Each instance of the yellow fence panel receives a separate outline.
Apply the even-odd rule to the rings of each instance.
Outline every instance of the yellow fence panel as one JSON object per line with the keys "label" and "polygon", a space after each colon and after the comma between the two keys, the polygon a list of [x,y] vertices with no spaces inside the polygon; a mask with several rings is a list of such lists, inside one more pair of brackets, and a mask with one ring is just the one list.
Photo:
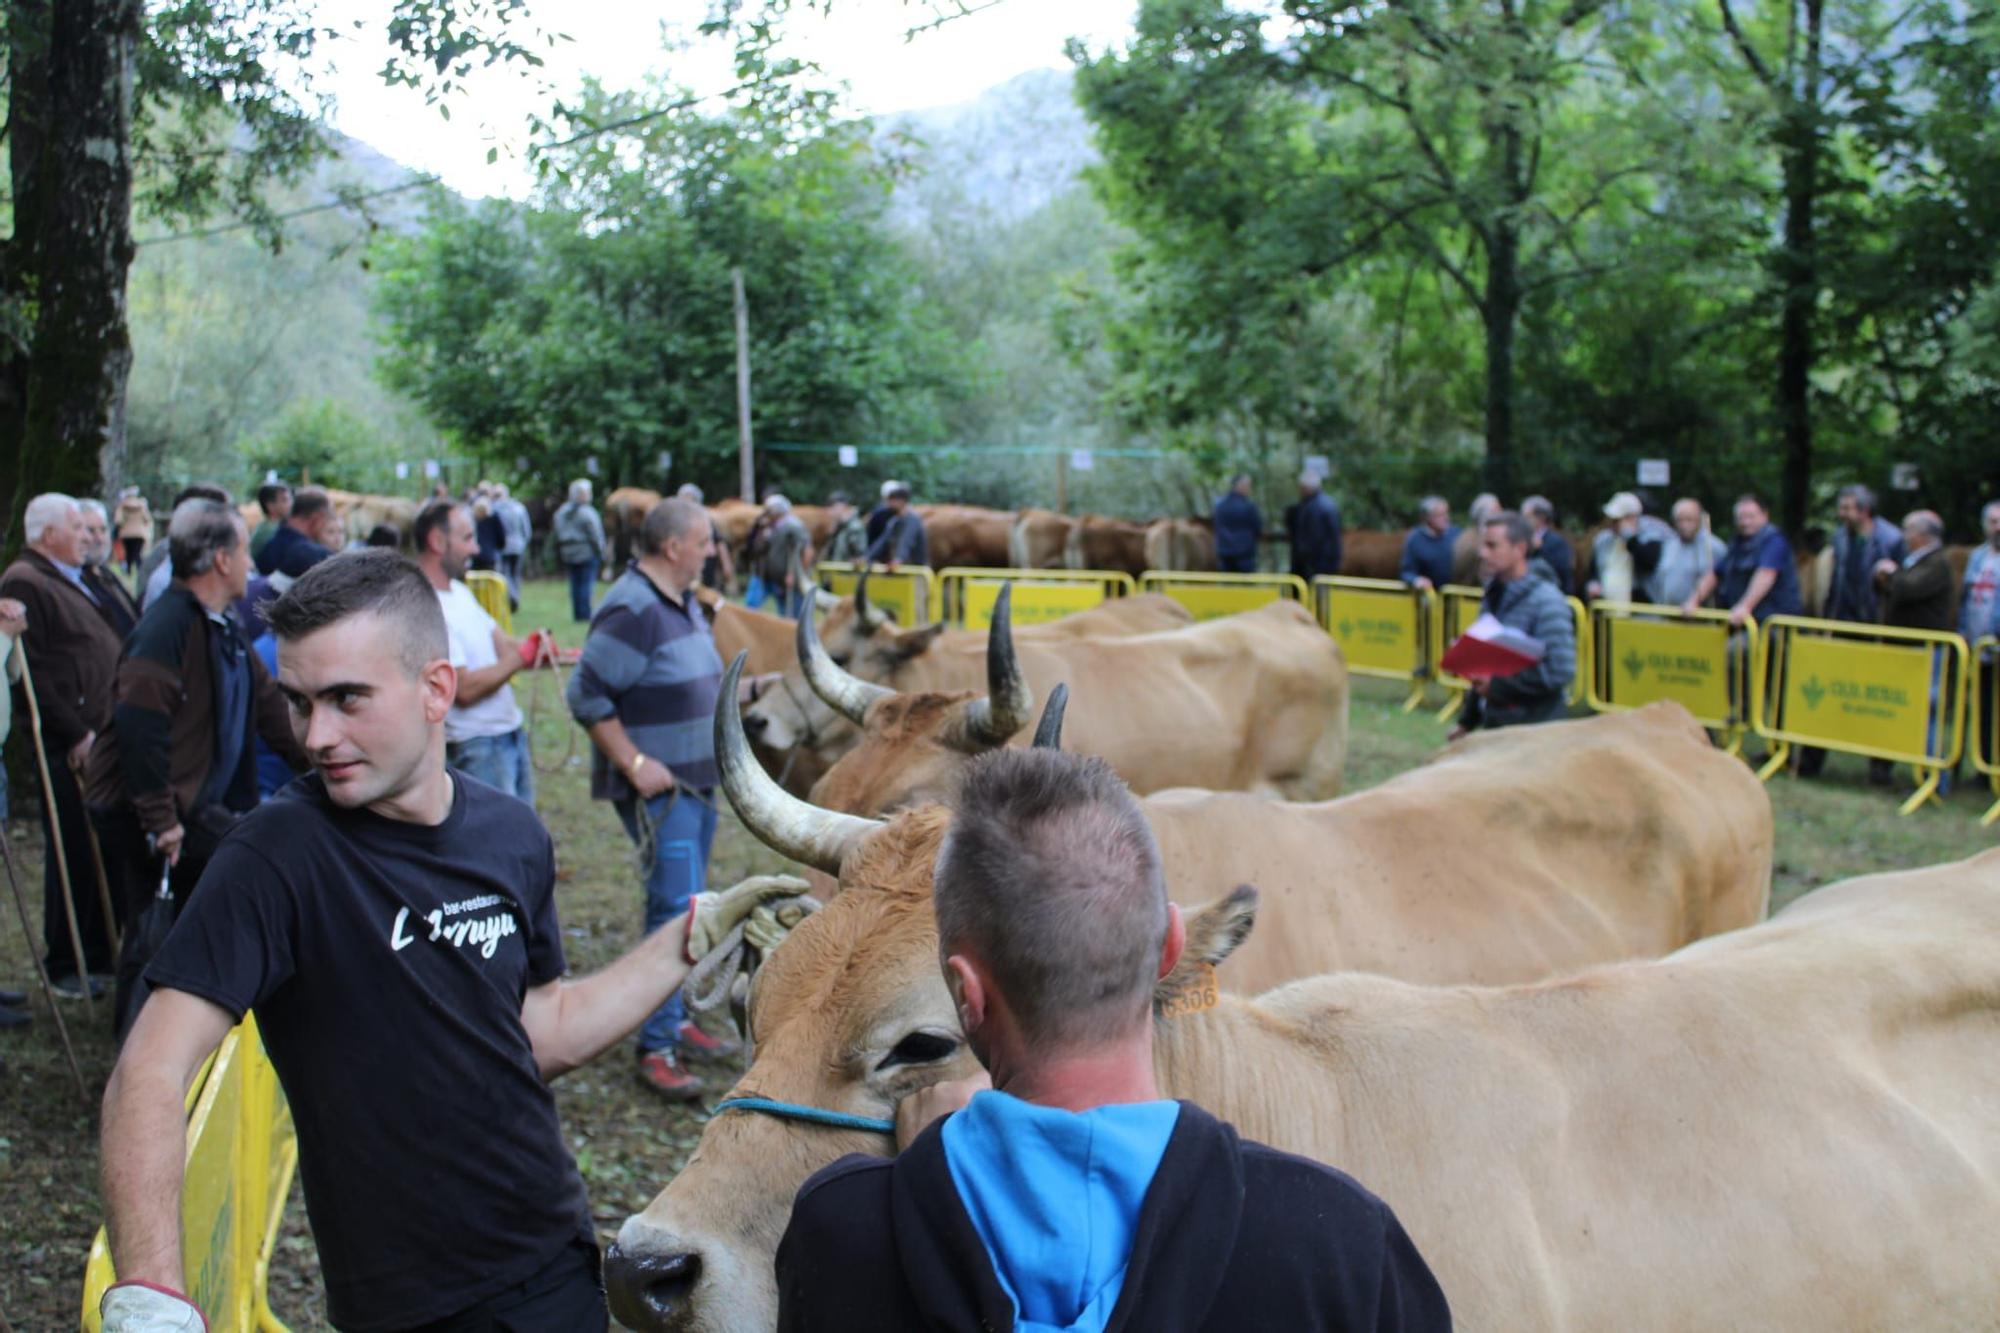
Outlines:
{"label": "yellow fence panel", "polygon": [[511,636],[513,632],[512,614],[509,591],[505,579],[500,575],[491,571],[476,570],[467,572],[464,580],[478,602],[499,625],[503,632]]}
{"label": "yellow fence panel", "polygon": [[1135,585],[1130,575],[1118,571],[1058,570],[952,567],[939,572],[938,578],[945,618],[968,629],[988,628],[1001,588],[1012,585],[1011,616],[1014,625],[1045,623],[1094,607],[1111,598],[1132,595]]}
{"label": "yellow fence panel", "polygon": [[1313,582],[1316,619],[1341,646],[1349,671],[1359,674],[1409,680],[1414,684],[1404,708],[1406,712],[1422,701],[1425,683],[1435,671],[1436,647],[1432,634],[1434,597],[1430,591],[1416,589],[1399,581],[1338,576],[1318,576]]}
{"label": "yellow fence panel", "polygon": [[[930,623],[939,604],[937,581],[931,570],[921,566],[900,566],[893,572],[880,565],[870,566],[868,585],[868,604],[888,610],[902,627],[909,628]],[[859,581],[860,567],[851,563],[823,561],[816,566],[815,576],[820,586],[838,596],[851,596]]]}
{"label": "yellow fence panel", "polygon": [[1791,745],[1802,744],[1912,764],[1927,775],[1902,810],[1906,814],[1934,796],[1943,770],[1957,761],[1963,745],[1967,704],[1965,642],[1955,634],[1826,621],[1776,615],[1765,621],[1766,648],[1756,684],[1756,731],[1777,744],[1760,777],[1768,778],[1783,767]]}
{"label": "yellow fence panel", "polygon": [[[1988,776],[1990,788],[2000,798],[2000,640],[1986,635],[1973,644],[1973,658],[1969,668],[1971,715],[1969,757],[1974,768]],[[1980,819],[1983,826],[2000,821],[2000,799]]]}
{"label": "yellow fence panel", "polygon": [[1667,699],[1682,705],[1703,725],[1729,734],[1732,752],[1740,743],[1740,732],[1749,725],[1752,708],[1752,671],[1759,639],[1755,622],[1746,625],[1733,652],[1728,612],[1703,608],[1690,615],[1673,606],[1595,602],[1589,609],[1594,669],[1588,673],[1590,707],[1599,711],[1624,710]]}
{"label": "yellow fence panel", "polygon": [[1236,574],[1166,571],[1146,571],[1139,580],[1139,592],[1161,592],[1185,606],[1197,621],[1217,619],[1249,611],[1278,600],[1289,599],[1305,604],[1309,599],[1305,580],[1291,574]]}
{"label": "yellow fence panel", "polygon": [[[288,1108],[252,1017],[246,1017],[225,1039],[190,1093],[182,1209],[184,1290],[204,1312],[214,1333],[285,1332],[267,1301],[268,1270],[296,1165],[296,1139]],[[87,1333],[98,1333],[101,1296],[115,1281],[106,1233],[100,1228],[90,1250],[83,1283],[81,1323]]]}

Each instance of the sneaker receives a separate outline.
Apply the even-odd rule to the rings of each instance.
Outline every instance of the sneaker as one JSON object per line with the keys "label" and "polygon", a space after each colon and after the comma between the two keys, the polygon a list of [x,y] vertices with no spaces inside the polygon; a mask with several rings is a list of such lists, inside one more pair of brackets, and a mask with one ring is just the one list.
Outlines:
{"label": "sneaker", "polygon": [[700,1098],[706,1090],[702,1079],[683,1068],[674,1050],[659,1050],[641,1053],[638,1066],[638,1074],[641,1081],[666,1098],[676,1101],[691,1101]]}
{"label": "sneaker", "polygon": [[[57,995],[70,999],[81,999],[84,995],[84,980],[73,974],[67,974],[63,976],[52,978],[51,985]],[[103,998],[107,988],[100,979],[93,975],[88,978],[89,994],[92,999]]]}
{"label": "sneaker", "polygon": [[684,1021],[677,1030],[677,1039],[681,1056],[692,1062],[710,1063],[731,1059],[741,1054],[741,1042],[715,1038],[704,1031],[691,1021]]}

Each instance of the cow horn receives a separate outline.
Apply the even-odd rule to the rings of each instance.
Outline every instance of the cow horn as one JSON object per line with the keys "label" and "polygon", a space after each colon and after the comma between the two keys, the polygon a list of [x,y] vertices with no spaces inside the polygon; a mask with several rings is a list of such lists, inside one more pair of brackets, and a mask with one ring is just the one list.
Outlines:
{"label": "cow horn", "polygon": [[871,608],[867,602],[866,587],[871,570],[868,564],[864,562],[858,576],[853,596],[855,613],[861,625],[871,632],[881,627],[889,618],[888,614],[878,608]]}
{"label": "cow horn", "polygon": [[796,631],[796,651],[806,679],[814,692],[831,707],[858,726],[863,722],[868,708],[873,702],[896,692],[882,686],[861,680],[847,672],[834,662],[820,641],[811,611],[807,609],[800,616]]}
{"label": "cow horn", "polygon": [[1054,687],[1046,704],[1032,740],[1032,748],[1060,750],[1061,746],[1061,735],[1068,694],[1067,683],[1059,683]]}
{"label": "cow horn", "polygon": [[749,748],[736,700],[748,652],[739,652],[725,673],[715,707],[715,748],[723,789],[746,828],[764,844],[794,860],[837,877],[845,854],[880,825],[879,821],[821,809],[784,791],[764,770]]}
{"label": "cow horn", "polygon": [[1033,712],[1033,694],[1020,671],[1011,636],[1011,583],[1002,587],[993,610],[987,642],[987,697],[969,702],[965,721],[967,738],[984,747],[1002,745],[1026,724]]}

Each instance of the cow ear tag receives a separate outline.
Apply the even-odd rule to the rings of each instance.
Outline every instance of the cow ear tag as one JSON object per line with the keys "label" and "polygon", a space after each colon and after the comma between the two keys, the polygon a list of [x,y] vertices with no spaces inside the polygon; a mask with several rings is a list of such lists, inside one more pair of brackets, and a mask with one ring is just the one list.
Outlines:
{"label": "cow ear tag", "polygon": [[1159,1000],[1159,1010],[1162,1017],[1173,1019],[1212,1009],[1219,1004],[1219,989],[1215,966],[1211,963],[1203,962],[1189,969],[1187,977],[1172,993]]}

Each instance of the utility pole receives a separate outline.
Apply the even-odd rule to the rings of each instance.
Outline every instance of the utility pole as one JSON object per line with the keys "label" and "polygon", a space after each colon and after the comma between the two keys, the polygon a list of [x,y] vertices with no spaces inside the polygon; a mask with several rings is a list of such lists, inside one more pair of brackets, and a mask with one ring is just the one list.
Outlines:
{"label": "utility pole", "polygon": [[752,503],[756,501],[750,410],[750,370],[748,340],[748,313],[742,267],[731,269],[736,347],[737,401],[739,420],[739,482],[741,499]]}

